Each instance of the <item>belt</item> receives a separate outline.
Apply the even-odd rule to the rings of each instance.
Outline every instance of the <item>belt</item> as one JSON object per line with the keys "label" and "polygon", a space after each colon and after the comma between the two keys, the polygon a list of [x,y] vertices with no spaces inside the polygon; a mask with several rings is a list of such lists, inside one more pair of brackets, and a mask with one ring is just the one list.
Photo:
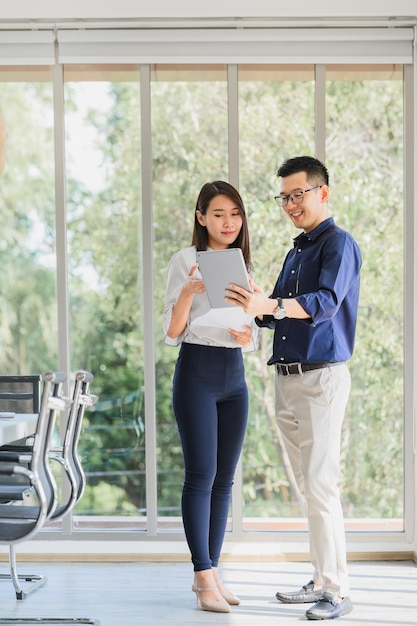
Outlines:
{"label": "belt", "polygon": [[341,364],[338,362],[323,362],[319,363],[301,363],[283,364],[275,363],[277,373],[285,376],[290,375],[297,374],[301,374],[307,371],[315,370],[333,366]]}

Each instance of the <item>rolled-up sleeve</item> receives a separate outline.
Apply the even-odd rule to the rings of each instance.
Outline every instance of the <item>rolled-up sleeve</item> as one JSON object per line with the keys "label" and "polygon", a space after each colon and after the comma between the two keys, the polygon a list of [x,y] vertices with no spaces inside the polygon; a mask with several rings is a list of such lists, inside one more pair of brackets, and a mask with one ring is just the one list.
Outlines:
{"label": "rolled-up sleeve", "polygon": [[181,250],[171,258],[168,265],[167,272],[167,285],[164,311],[163,316],[164,339],[166,344],[173,346],[179,345],[182,341],[185,334],[185,329],[178,337],[172,338],[167,335],[167,332],[171,323],[173,306],[177,300],[186,279],[189,274],[190,266]]}
{"label": "rolled-up sleeve", "polygon": [[317,291],[296,297],[299,303],[311,317],[314,325],[333,318],[337,313],[347,294],[359,275],[361,263],[361,257],[356,243],[350,236],[338,232],[338,236],[329,240],[323,255],[322,264]]}

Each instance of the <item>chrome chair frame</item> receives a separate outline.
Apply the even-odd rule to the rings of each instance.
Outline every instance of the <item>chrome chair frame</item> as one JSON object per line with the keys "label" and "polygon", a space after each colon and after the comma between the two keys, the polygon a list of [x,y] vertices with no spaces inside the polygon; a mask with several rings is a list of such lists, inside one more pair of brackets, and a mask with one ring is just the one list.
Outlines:
{"label": "chrome chair frame", "polygon": [[[90,393],[89,387],[94,377],[89,371],[79,370],[75,376],[75,382],[63,445],[59,447],[50,448],[48,455],[48,461],[54,460],[60,463],[65,472],[70,484],[70,493],[65,502],[55,506],[45,521],[60,520],[65,516],[82,497],[85,487],[85,476],[77,450],[82,428],[82,423],[86,407],[92,407],[98,400],[98,396]],[[42,617],[33,618],[27,617],[20,618],[0,618],[0,625],[23,624],[84,624],[94,626],[100,626],[100,621],[94,618],[78,617],[74,618]],[[7,446],[7,453],[20,454],[23,459],[32,459],[33,450],[31,446]],[[46,576],[29,575],[32,581],[31,592],[46,581]],[[11,568],[16,580],[15,562]],[[19,595],[18,599],[24,599]]]}
{"label": "chrome chair frame", "polygon": [[64,470],[70,484],[70,490],[69,495],[66,500],[58,505],[50,517],[48,521],[57,521],[62,519],[79,501],[84,493],[86,482],[85,474],[78,453],[78,445],[81,433],[83,420],[86,407],[92,407],[98,402],[98,396],[90,393],[89,387],[94,378],[92,373],[84,370],[76,371],[74,388],[72,396],[72,403],[68,419],[63,445],[59,447],[52,447],[50,454],[50,459],[58,462]]}
{"label": "chrome chair frame", "polygon": [[[37,427],[30,455],[19,452],[0,452],[0,459],[7,464],[0,467],[0,475],[7,475],[12,477],[25,476],[36,493],[38,501],[36,505],[26,506],[19,504],[0,504],[0,543],[9,545],[9,556],[10,574],[0,574],[0,580],[12,580],[17,599],[21,600],[47,581],[45,576],[36,574],[20,575],[17,572],[15,544],[33,537],[43,527],[47,519],[53,512],[57,504],[57,493],[56,484],[49,465],[49,454],[57,411],[66,410],[71,404],[71,400],[62,396],[62,386],[66,379],[65,372],[47,372],[43,377],[43,389]],[[19,582],[20,580],[32,583],[24,591]]]}
{"label": "chrome chair frame", "polygon": [[[50,453],[50,459],[59,463],[65,472],[69,483],[69,495],[57,505],[47,521],[59,521],[70,511],[81,498],[84,492],[86,483],[85,474],[78,453],[78,446],[84,416],[85,408],[94,406],[98,400],[98,396],[90,393],[89,387],[94,377],[92,373],[84,370],[76,371],[71,407],[69,412],[63,445],[51,448]],[[26,496],[28,491],[27,487],[20,485],[15,487],[5,486],[0,486],[0,503],[5,496],[10,500],[23,500]],[[30,455],[32,451],[32,445],[7,445],[0,448],[0,461],[7,458],[7,452],[17,452]]]}

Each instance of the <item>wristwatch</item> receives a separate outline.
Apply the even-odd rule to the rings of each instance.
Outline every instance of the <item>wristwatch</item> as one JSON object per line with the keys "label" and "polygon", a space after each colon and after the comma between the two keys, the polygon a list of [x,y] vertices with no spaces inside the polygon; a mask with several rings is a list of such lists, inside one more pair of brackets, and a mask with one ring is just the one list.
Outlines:
{"label": "wristwatch", "polygon": [[283,302],[282,298],[276,298],[277,302],[277,306],[273,313],[273,317],[278,320],[282,319],[287,316],[286,315],[286,311]]}

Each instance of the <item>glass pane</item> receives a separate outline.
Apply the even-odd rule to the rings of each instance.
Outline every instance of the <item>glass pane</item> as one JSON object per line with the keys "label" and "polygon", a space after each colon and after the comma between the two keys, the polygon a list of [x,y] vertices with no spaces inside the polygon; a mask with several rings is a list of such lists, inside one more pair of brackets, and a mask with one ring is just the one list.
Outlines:
{"label": "glass pane", "polygon": [[30,70],[24,68],[4,67],[0,71],[0,212],[2,219],[2,230],[0,240],[0,260],[3,274],[0,283],[1,314],[0,325],[1,340],[0,369],[3,374],[20,374],[43,373],[50,369],[56,369],[57,353],[55,216],[55,205],[52,74],[49,68],[34,68]]}
{"label": "glass pane", "polygon": [[[341,488],[347,528],[402,530],[403,488],[403,353],[403,309],[403,124],[402,67],[334,66],[327,70],[326,111],[327,117],[326,148],[332,193],[329,207],[337,222],[354,234],[360,245],[364,256],[361,297],[355,353],[349,365],[352,376],[352,389],[343,431]],[[250,209],[249,216],[256,277],[267,292],[271,290],[284,257],[295,233],[273,203],[276,167],[289,156],[305,153],[314,154],[314,113],[313,76],[305,85],[302,79],[283,88],[278,98],[258,97],[264,92],[244,83],[240,74],[241,193]],[[306,529],[303,504],[297,498],[275,421],[273,380],[274,374],[265,364],[271,353],[272,334],[263,329],[260,334],[259,352],[246,357],[248,380],[251,390],[251,411],[243,458],[244,530]],[[271,106],[274,101],[276,121],[267,118],[264,131],[263,121]],[[268,134],[274,135],[274,141],[268,150]],[[260,166],[255,177],[255,152]],[[393,293],[400,306],[391,307]],[[291,94],[290,101],[282,100],[285,94]],[[387,197],[387,180],[391,192]]]}
{"label": "glass pane", "polygon": [[[314,82],[314,66],[241,66],[239,70],[240,191],[247,206],[255,280],[268,294],[272,290],[280,267],[291,243],[294,231],[285,214],[275,203],[278,182],[276,176],[277,167],[287,158],[296,154],[314,154],[315,139]],[[295,505],[291,496],[292,476],[286,463],[279,432],[276,425],[274,403],[274,372],[266,363],[271,354],[273,333],[265,328],[259,331],[257,352],[245,354],[247,379],[250,392],[250,405],[249,422],[242,457],[243,485],[243,529],[250,530],[278,528],[276,518],[293,517]]]}
{"label": "glass pane", "polygon": [[355,352],[351,362],[352,390],[345,421],[342,445],[343,470],[341,487],[346,518],[365,520],[358,526],[362,529],[403,530],[403,418],[404,412],[403,391],[403,354],[404,332],[403,289],[404,261],[403,210],[403,83],[402,66],[362,67],[336,66],[328,68],[326,97],[328,166],[333,174],[334,185],[330,206],[340,225],[351,231],[361,247],[363,258],[360,304]]}
{"label": "glass pane", "polygon": [[[144,374],[140,177],[141,165],[139,68],[135,66],[73,66],[65,67],[65,109],[71,370],[88,369],[96,376],[91,390],[101,398],[95,410],[87,411],[80,449],[88,479],[87,490],[74,515],[76,528],[146,529]],[[350,364],[352,389],[343,432],[341,484],[347,529],[403,530],[403,347],[404,337],[403,284],[404,263],[403,180],[403,79],[401,66],[333,66],[326,67],[326,157],[332,180],[331,214],[358,239],[364,259],[360,308],[355,354]],[[1,67],[0,72],[0,209],[3,220],[0,254],[2,265],[1,368],[4,373],[30,373],[56,369],[58,358],[56,284],[54,145],[52,76],[50,68]],[[228,179],[228,110],[226,65],[152,65],[151,77],[153,196],[155,263],[155,340],[159,529],[182,529],[180,506],[183,471],[181,447],[171,405],[172,377],[178,350],[163,345],[162,318],[168,260],[177,249],[190,244],[195,203],[200,186],[207,180]],[[256,281],[269,292],[295,232],[272,198],[277,191],[276,168],[290,155],[315,152],[314,66],[243,65],[239,67],[239,136],[240,188],[248,213]],[[250,396],[250,418],[243,454],[243,530],[305,529],[303,508],[297,499],[275,422],[273,371],[265,365],[271,352],[272,333],[262,330],[258,351],[245,356]]]}
{"label": "glass pane", "polygon": [[159,523],[160,528],[182,528],[180,504],[184,473],[181,447],[172,408],[172,380],[178,349],[166,346],[163,341],[162,324],[166,283],[166,270],[170,257],[180,248],[191,245],[195,204],[199,190],[205,182],[218,179],[227,179],[228,173],[227,93],[226,70],[224,66],[158,66],[154,66],[151,77],[153,181],[156,292],[155,301],[156,337],[155,341],[156,359],[156,386],[158,481],[158,516],[173,518]]}
{"label": "glass pane", "polygon": [[67,216],[68,224],[71,369],[88,369],[96,376],[90,389],[100,397],[94,411],[86,411],[85,426],[79,447],[87,477],[87,487],[83,498],[76,508],[75,522],[78,528],[95,525],[104,528],[125,527],[144,528],[146,515],[144,430],[145,426],[143,387],[144,382],[143,357],[140,178],[140,134],[139,75],[136,67],[117,72],[117,68],[71,68],[66,73],[65,94],[65,117],[67,172]]}

